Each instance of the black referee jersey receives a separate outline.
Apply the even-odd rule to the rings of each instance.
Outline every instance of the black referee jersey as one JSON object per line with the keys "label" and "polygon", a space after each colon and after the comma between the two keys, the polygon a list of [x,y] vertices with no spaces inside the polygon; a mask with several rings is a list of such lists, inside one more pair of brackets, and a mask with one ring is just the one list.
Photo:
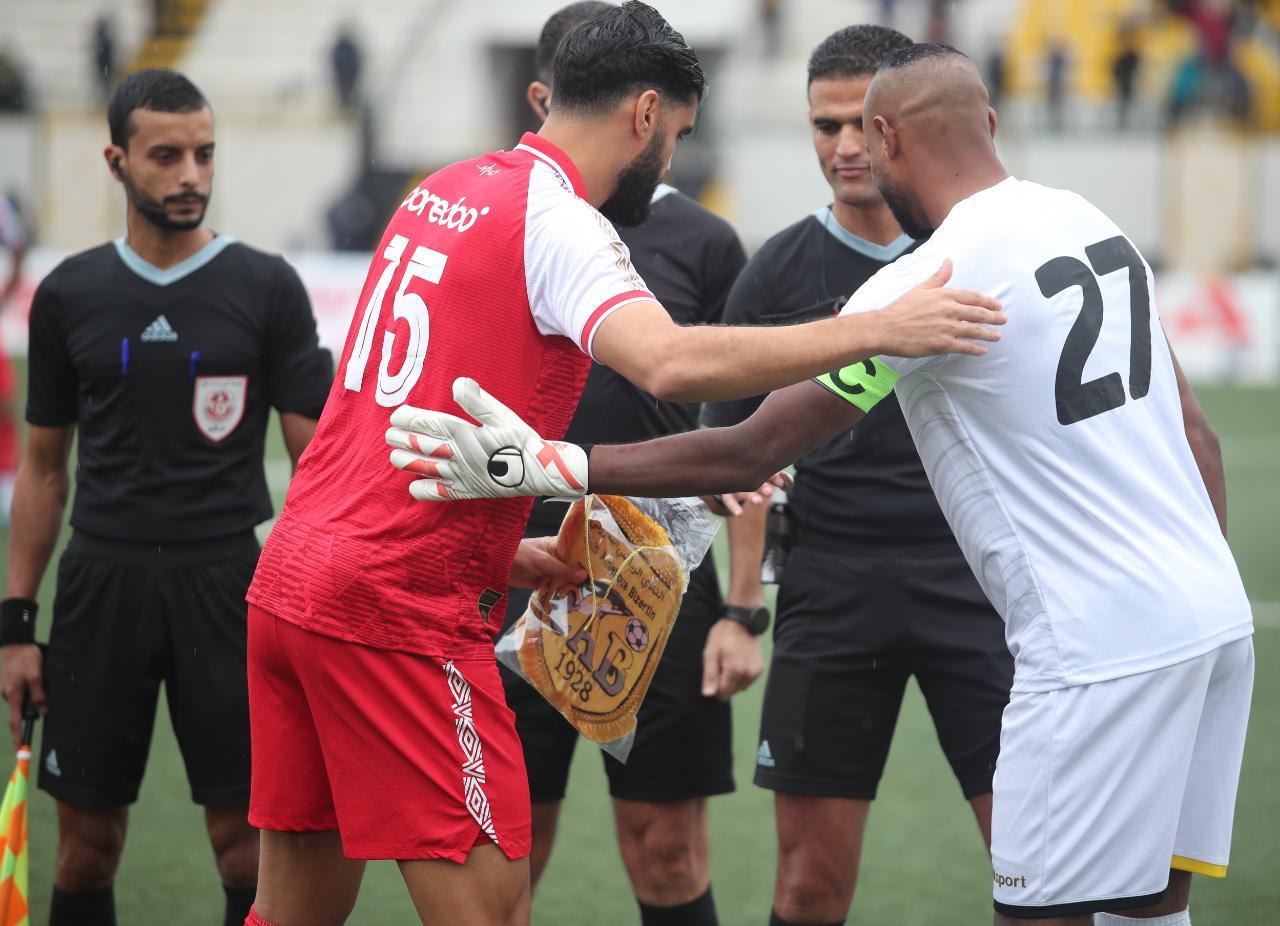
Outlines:
{"label": "black referee jersey", "polygon": [[[788,499],[797,531],[809,540],[828,541],[838,546],[913,547],[939,543],[960,550],[936,500],[895,396],[891,395],[877,405],[858,426],[796,462],[795,486]],[[826,206],[770,238],[748,263],[729,295],[724,321],[728,324],[791,324],[832,316],[872,274],[916,246],[906,235],[883,247],[852,235],[839,224]],[[732,426],[753,414],[765,396],[705,405],[701,420],[709,426]]]}
{"label": "black referee jersey", "polygon": [[[715,324],[721,321],[729,291],[747,258],[733,227],[694,200],[666,184],[656,191],[649,219],[640,226],[617,229],[640,276],[677,324]],[[606,366],[594,363],[564,440],[576,443],[632,443],[687,431],[697,426],[699,405],[661,402]],[[526,536],[542,536],[556,533],[566,511],[562,504],[540,502],[535,504]]]}
{"label": "black referee jersey", "polygon": [[39,284],[30,315],[28,422],[39,427],[77,426],[79,445],[72,527],[101,538],[146,542],[212,539],[247,531],[273,514],[262,461],[270,407],[318,419],[332,379],[332,359],[318,343],[315,319],[300,278],[284,260],[220,236],[178,265],[162,270],[144,261],[120,239],[66,259]]}

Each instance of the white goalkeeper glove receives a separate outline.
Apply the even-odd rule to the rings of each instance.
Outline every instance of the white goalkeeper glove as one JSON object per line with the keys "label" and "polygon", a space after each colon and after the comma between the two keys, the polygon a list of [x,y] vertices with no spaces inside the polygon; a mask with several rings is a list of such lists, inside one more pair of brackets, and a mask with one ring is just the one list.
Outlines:
{"label": "white goalkeeper glove", "polygon": [[479,426],[450,414],[403,405],[392,413],[385,441],[393,448],[389,459],[395,467],[422,477],[409,485],[410,494],[419,501],[538,496],[575,499],[587,493],[587,452],[574,444],[544,440],[521,418],[482,389],[473,379],[457,378],[453,386],[454,399],[465,412],[480,422]]}

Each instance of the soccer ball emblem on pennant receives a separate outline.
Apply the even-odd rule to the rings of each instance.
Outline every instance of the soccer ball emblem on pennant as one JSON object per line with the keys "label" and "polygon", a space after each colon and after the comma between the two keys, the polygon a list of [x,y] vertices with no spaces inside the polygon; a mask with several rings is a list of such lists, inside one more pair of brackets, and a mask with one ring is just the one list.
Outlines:
{"label": "soccer ball emblem on pennant", "polygon": [[627,625],[625,638],[629,646],[636,652],[641,652],[647,646],[649,637],[647,629],[642,621],[638,619],[632,619]]}

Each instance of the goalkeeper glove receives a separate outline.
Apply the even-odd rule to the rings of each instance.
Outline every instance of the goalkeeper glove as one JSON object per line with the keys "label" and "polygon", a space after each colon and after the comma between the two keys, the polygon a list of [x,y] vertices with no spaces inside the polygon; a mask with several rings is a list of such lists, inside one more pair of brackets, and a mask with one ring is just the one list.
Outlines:
{"label": "goalkeeper glove", "polygon": [[474,380],[459,377],[452,386],[455,402],[481,424],[477,425],[450,414],[403,405],[393,412],[385,440],[393,449],[389,458],[395,467],[422,477],[409,485],[410,494],[419,501],[538,496],[575,499],[587,493],[587,453],[575,444],[544,440],[517,415],[482,389]]}

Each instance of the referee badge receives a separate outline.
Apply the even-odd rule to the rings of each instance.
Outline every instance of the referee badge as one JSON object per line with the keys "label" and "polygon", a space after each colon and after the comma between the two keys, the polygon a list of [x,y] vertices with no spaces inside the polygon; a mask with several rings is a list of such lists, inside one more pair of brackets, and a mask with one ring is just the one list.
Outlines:
{"label": "referee badge", "polygon": [[195,422],[201,433],[213,442],[220,442],[230,435],[244,418],[248,376],[202,376],[195,379],[193,410]]}

